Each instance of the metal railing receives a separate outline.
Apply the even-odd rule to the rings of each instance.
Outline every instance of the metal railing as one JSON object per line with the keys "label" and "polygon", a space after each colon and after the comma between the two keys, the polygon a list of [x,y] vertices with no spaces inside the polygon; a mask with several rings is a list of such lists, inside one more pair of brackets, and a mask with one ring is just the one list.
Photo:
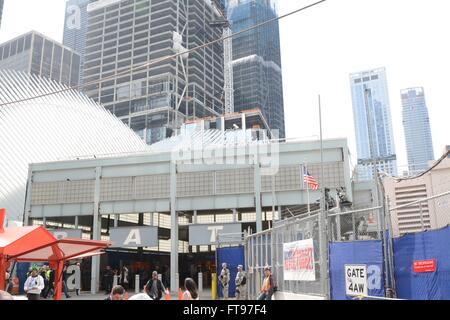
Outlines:
{"label": "metal railing", "polygon": [[[320,214],[316,213],[302,218],[295,217],[277,222],[272,229],[248,236],[245,241],[246,259],[249,280],[248,284],[248,293],[249,299],[256,299],[260,292],[264,276],[264,269],[266,266],[270,267],[278,290],[289,293],[325,297],[329,294],[323,290],[326,288],[327,276],[327,270],[321,270],[321,264],[322,258],[326,259],[327,253],[320,250],[325,246],[320,246],[321,237],[320,233],[326,230],[320,230],[319,218]],[[315,281],[294,281],[284,279],[284,255],[283,246],[285,244],[307,239],[312,239],[314,250],[314,263]]]}

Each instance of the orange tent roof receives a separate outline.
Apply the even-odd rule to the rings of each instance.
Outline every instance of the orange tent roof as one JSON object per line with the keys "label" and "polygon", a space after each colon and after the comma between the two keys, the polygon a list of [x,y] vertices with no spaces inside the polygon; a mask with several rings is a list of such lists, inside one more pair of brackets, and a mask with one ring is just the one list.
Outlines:
{"label": "orange tent roof", "polygon": [[22,227],[8,228],[0,229],[0,253],[6,256],[12,256],[20,254],[26,251],[32,250],[55,242],[56,238],[49,232],[44,228],[40,226],[33,226],[31,227]]}
{"label": "orange tent roof", "polygon": [[13,256],[8,256],[8,259],[13,259],[20,262],[22,261],[31,262],[42,262],[56,260],[64,260],[64,261],[93,256],[104,253],[99,250],[107,247],[112,243],[105,241],[97,241],[77,239],[65,239],[57,240],[53,242],[32,250]]}

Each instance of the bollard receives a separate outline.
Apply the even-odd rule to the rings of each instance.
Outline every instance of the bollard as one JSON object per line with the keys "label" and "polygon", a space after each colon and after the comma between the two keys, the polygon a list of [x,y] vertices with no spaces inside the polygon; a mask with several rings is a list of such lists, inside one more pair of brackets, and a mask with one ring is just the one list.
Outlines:
{"label": "bollard", "polygon": [[140,277],[137,273],[137,275],[135,275],[135,292],[136,294],[140,293]]}
{"label": "bollard", "polygon": [[212,290],[212,300],[216,300],[217,298],[217,286],[216,275],[214,272],[212,275],[211,292]]}
{"label": "bollard", "polygon": [[203,275],[200,271],[198,274],[198,290],[199,292],[203,292]]}
{"label": "bollard", "polygon": [[118,276],[116,275],[114,275],[113,280],[113,287],[117,286],[118,284]]}

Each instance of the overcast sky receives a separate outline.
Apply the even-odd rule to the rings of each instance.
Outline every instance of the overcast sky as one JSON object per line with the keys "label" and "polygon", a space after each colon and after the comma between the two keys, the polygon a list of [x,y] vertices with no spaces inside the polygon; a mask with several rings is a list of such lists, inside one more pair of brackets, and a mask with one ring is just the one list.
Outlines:
{"label": "overcast sky", "polygon": [[[430,116],[436,158],[440,156],[446,144],[450,144],[449,122],[450,114],[450,44],[449,40],[450,24],[450,0],[329,0],[318,6],[280,21],[287,135],[291,137],[305,137],[319,134],[317,96],[322,95],[324,131],[325,138],[338,137],[348,137],[352,155],[356,157],[356,150],[349,79],[349,73],[386,66],[398,163],[404,170],[407,163],[401,113],[400,89],[418,86],[424,87]],[[62,41],[64,18],[65,0],[5,0],[0,38],[2,42],[34,29],[58,41]],[[278,13],[283,14],[314,2],[314,0],[278,0]]]}

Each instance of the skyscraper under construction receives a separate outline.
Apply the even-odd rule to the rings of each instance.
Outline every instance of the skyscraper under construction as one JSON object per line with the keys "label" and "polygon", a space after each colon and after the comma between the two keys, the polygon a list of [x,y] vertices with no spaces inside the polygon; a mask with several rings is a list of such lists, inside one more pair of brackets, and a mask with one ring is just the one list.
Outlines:
{"label": "skyscraper under construction", "polygon": [[[222,37],[224,27],[213,22],[221,19],[221,15],[211,0],[99,0],[89,4],[84,69],[85,92],[93,99],[100,102],[114,114],[127,124],[147,142],[151,144],[171,136],[186,120],[224,114],[224,61],[223,44],[220,42],[186,54],[187,50]],[[181,54],[176,58],[172,58],[173,54]]]}

